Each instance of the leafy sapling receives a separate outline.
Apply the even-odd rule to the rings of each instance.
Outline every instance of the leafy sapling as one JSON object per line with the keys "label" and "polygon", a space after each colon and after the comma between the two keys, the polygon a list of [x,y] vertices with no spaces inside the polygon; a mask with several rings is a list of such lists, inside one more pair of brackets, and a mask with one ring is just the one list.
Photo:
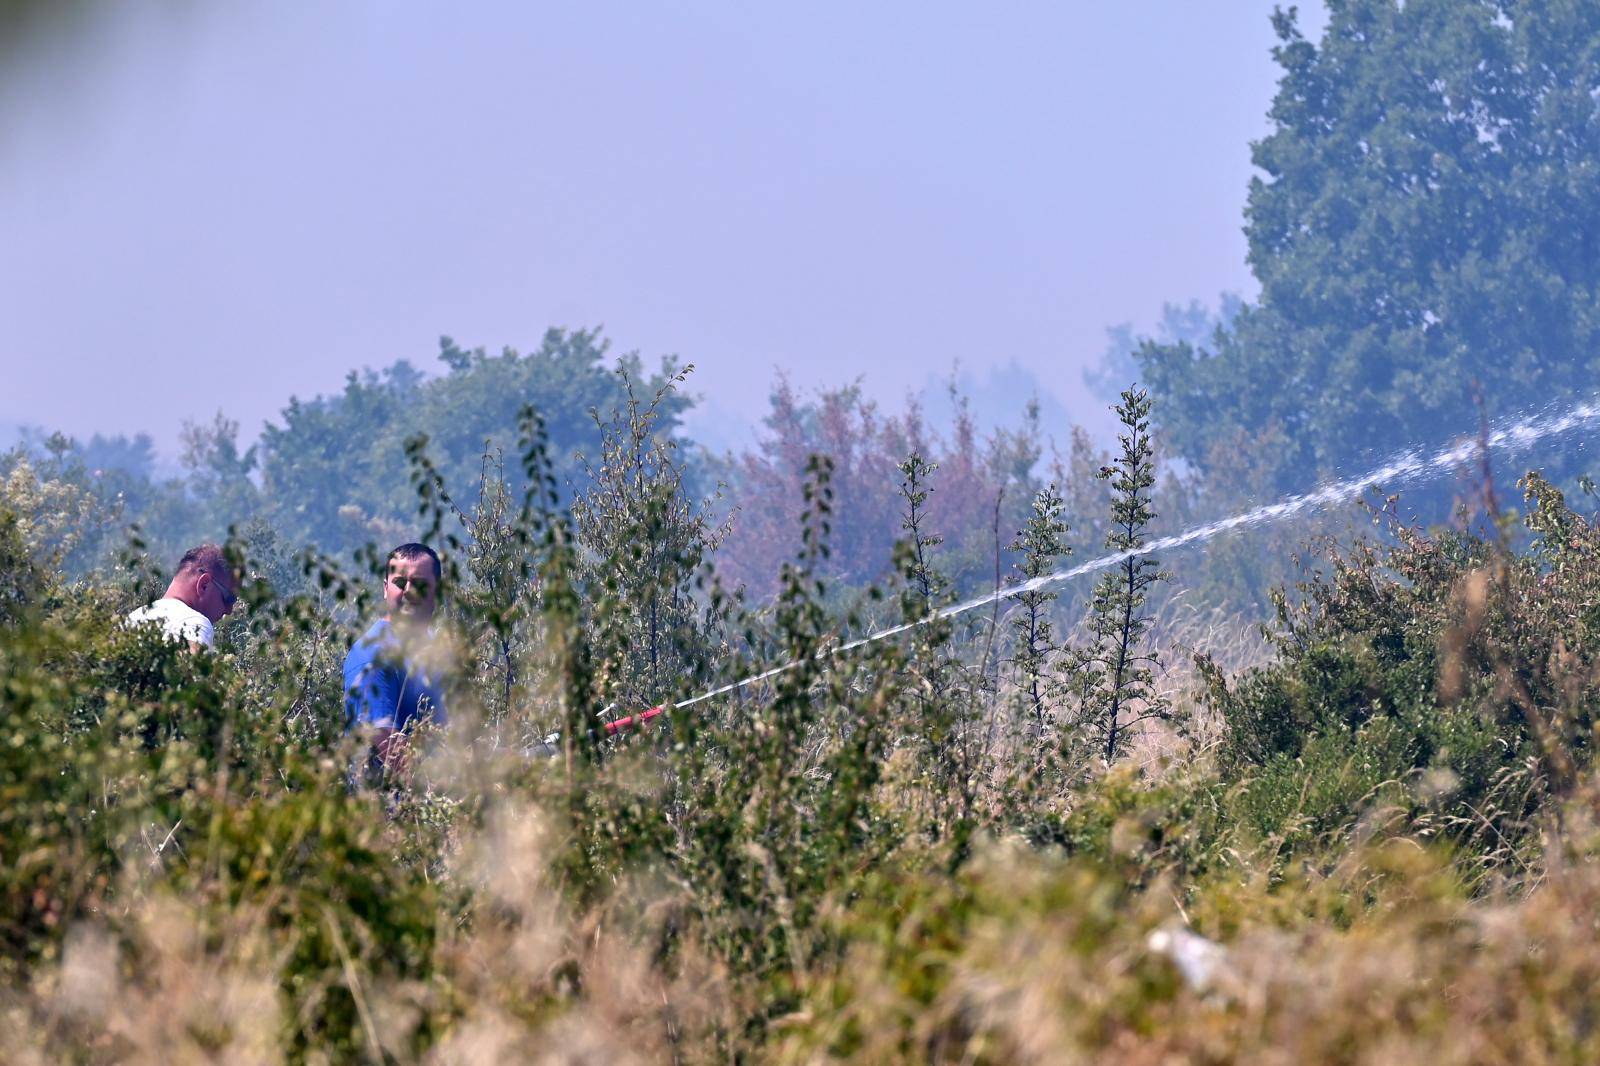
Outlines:
{"label": "leafy sapling", "polygon": [[585,631],[596,653],[597,678],[605,702],[633,712],[658,704],[684,686],[707,676],[715,647],[712,616],[695,587],[727,529],[710,518],[716,500],[695,500],[687,489],[685,470],[673,440],[664,430],[663,413],[691,368],[678,372],[646,399],[637,394],[633,377],[625,366],[617,371],[625,403],[607,416],[592,412],[601,443],[597,457],[582,459],[590,486],[573,501],[572,518],[579,551],[579,575],[589,603]]}
{"label": "leafy sapling", "polygon": [[905,505],[900,528],[907,534],[905,540],[907,555],[903,569],[907,582],[907,597],[903,606],[907,621],[915,620],[934,610],[938,598],[945,592],[948,582],[932,561],[932,553],[944,539],[930,529],[927,504],[932,491],[929,482],[938,465],[927,462],[919,452],[913,451],[898,467],[903,479],[899,488]]}
{"label": "leafy sapling", "polygon": [[903,622],[919,623],[913,633],[907,672],[910,716],[900,743],[910,751],[916,768],[912,776],[923,799],[927,820],[925,828],[934,838],[951,837],[962,839],[969,833],[974,801],[976,731],[974,713],[976,702],[970,698],[970,674],[952,649],[952,623],[935,615],[950,594],[950,581],[935,560],[935,551],[944,540],[931,526],[927,504],[932,492],[931,477],[938,468],[914,451],[898,466],[903,478],[899,489],[903,500],[902,527],[906,534],[897,551],[903,587],[901,602]]}
{"label": "leafy sapling", "polygon": [[1154,688],[1154,671],[1160,667],[1159,655],[1144,641],[1152,624],[1146,610],[1152,587],[1171,575],[1161,570],[1156,560],[1140,552],[1146,541],[1149,524],[1157,517],[1150,497],[1155,481],[1155,461],[1149,421],[1151,403],[1144,389],[1125,390],[1114,410],[1122,425],[1119,456],[1095,475],[1112,489],[1111,528],[1104,546],[1127,556],[1098,582],[1091,598],[1087,627],[1090,642],[1070,657],[1078,703],[1074,734],[1069,740],[1098,753],[1107,765],[1116,760],[1139,725],[1150,720],[1173,721],[1171,703]]}
{"label": "leafy sapling", "polygon": [[[1010,622],[1013,635],[1013,651],[1010,659],[1020,695],[1024,720],[1035,739],[1045,736],[1051,679],[1049,665],[1058,648],[1049,606],[1058,598],[1056,591],[1044,588],[1032,588],[1017,594]],[[1064,539],[1070,527],[1062,518],[1063,500],[1053,483],[1039,490],[1032,500],[1030,516],[1009,548],[1023,556],[1016,569],[1024,583],[1048,574],[1070,550]]]}

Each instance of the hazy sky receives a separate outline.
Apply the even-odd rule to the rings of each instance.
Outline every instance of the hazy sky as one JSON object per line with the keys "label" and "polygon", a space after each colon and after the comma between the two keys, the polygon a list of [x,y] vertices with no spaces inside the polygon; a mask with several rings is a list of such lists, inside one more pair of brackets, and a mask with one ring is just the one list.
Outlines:
{"label": "hazy sky", "polygon": [[291,396],[337,390],[347,369],[407,358],[431,371],[440,333],[472,345],[534,347],[547,325],[604,325],[619,350],[677,354],[700,367],[694,383],[716,421],[759,418],[777,367],[807,386],[863,381],[890,403],[959,363],[976,377],[1015,362],[1076,418],[1094,417],[1080,373],[1100,356],[1109,324],[1153,321],[1163,303],[1251,289],[1241,229],[1250,140],[1261,135],[1275,82],[1268,0],[944,4],[526,3],[178,3],[107,4],[98,21],[40,45],[0,77],[0,421],[88,432],[148,430],[170,451],[182,421],[223,409],[253,435]]}

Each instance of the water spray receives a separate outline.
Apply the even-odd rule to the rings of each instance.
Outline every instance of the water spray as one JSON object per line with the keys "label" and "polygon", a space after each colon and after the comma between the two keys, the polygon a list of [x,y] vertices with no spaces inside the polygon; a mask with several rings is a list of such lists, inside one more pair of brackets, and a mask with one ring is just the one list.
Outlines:
{"label": "water spray", "polygon": [[[950,618],[1033,591],[1108,569],[1135,558],[1207,541],[1226,533],[1273,523],[1356,497],[1376,484],[1403,485],[1458,468],[1479,453],[1499,448],[1515,455],[1539,442],[1600,422],[1600,403],[1585,402],[1560,415],[1549,415],[1523,420],[1430,454],[1411,450],[1358,477],[1333,482],[1316,489],[1143,544],[1052,572],[933,611],[921,619],[892,626],[817,653],[816,660],[846,653],[934,622]],[[799,666],[805,660],[793,660],[675,703],[665,703],[638,714],[604,723],[603,732],[608,737],[660,716],[769,680]],[[545,745],[559,744],[559,732],[545,738]]]}

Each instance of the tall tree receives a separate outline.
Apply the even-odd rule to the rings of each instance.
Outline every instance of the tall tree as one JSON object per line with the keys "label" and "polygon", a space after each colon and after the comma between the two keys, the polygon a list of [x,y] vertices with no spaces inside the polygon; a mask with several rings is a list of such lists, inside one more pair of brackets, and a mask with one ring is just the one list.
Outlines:
{"label": "tall tree", "polygon": [[1249,260],[1262,292],[1210,346],[1146,342],[1138,356],[1175,448],[1202,468],[1217,460],[1208,445],[1224,436],[1281,427],[1285,441],[1276,465],[1279,489],[1303,482],[1307,472],[1349,472],[1378,455],[1471,430],[1477,424],[1471,382],[1480,382],[1492,415],[1590,391],[1600,368],[1600,43],[1600,4],[1578,0],[1328,0],[1329,23],[1319,44],[1301,34],[1292,9],[1273,15],[1282,77],[1270,112],[1271,132],[1252,149],[1261,174],[1251,182],[1246,213]]}

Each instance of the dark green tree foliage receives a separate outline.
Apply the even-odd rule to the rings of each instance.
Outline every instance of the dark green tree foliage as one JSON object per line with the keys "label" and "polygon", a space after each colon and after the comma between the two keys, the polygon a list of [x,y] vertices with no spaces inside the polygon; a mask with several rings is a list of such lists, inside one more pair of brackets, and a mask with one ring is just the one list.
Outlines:
{"label": "dark green tree foliage", "polygon": [[1319,43],[1302,36],[1292,10],[1274,15],[1281,80],[1270,113],[1272,131],[1253,147],[1253,160],[1263,173],[1251,182],[1246,214],[1249,260],[1262,292],[1211,345],[1146,343],[1138,357],[1177,452],[1210,470],[1225,469],[1230,456],[1208,450],[1217,439],[1281,427],[1285,439],[1276,456],[1278,489],[1302,486],[1316,472],[1348,473],[1377,455],[1462,434],[1477,424],[1470,383],[1480,381],[1491,416],[1591,393],[1600,368],[1600,35],[1600,5],[1567,0],[1329,0],[1327,30]]}
{"label": "dark green tree foliage", "polygon": [[397,461],[401,441],[419,430],[420,420],[406,415],[420,406],[422,375],[404,360],[378,373],[349,374],[343,394],[303,401],[293,397],[281,415],[283,425],[266,425],[262,437],[262,478],[265,494],[277,503],[274,518],[298,540],[315,543],[330,551],[367,538],[370,516],[394,518],[409,499],[404,482],[395,476],[404,470]]}
{"label": "dark green tree foliage", "polygon": [[[611,372],[608,344],[596,331],[551,329],[534,352],[463,350],[447,337],[440,341],[445,374],[430,379],[402,360],[380,373],[350,374],[343,394],[289,403],[280,425],[265,428],[261,445],[261,481],[274,518],[292,540],[314,542],[330,552],[350,548],[369,540],[405,539],[414,534],[410,488],[405,477],[402,442],[422,431],[428,434],[431,452],[446,485],[469,485],[478,481],[486,441],[515,441],[520,408],[530,403],[545,415],[553,474],[560,489],[585,483],[579,452],[598,453],[601,437],[589,411],[608,411],[627,403],[618,378]],[[666,360],[655,374],[645,374],[637,355],[620,358],[632,377],[653,393],[670,379],[676,368]],[[671,433],[690,400],[674,391],[663,398],[657,415],[662,433]],[[523,486],[512,483],[511,492],[519,495]]]}
{"label": "dark green tree foliage", "polygon": [[1127,556],[1100,579],[1092,596],[1087,623],[1089,642],[1069,655],[1074,687],[1080,695],[1070,744],[1088,738],[1107,765],[1115,761],[1136,728],[1145,721],[1171,719],[1169,701],[1155,690],[1153,670],[1160,660],[1145,642],[1151,623],[1146,611],[1152,588],[1167,577],[1153,557],[1135,553],[1145,545],[1147,527],[1156,516],[1150,501],[1155,479],[1149,420],[1151,401],[1143,390],[1126,390],[1115,410],[1125,430],[1119,436],[1121,455],[1097,475],[1112,486],[1111,529],[1104,546]]}

